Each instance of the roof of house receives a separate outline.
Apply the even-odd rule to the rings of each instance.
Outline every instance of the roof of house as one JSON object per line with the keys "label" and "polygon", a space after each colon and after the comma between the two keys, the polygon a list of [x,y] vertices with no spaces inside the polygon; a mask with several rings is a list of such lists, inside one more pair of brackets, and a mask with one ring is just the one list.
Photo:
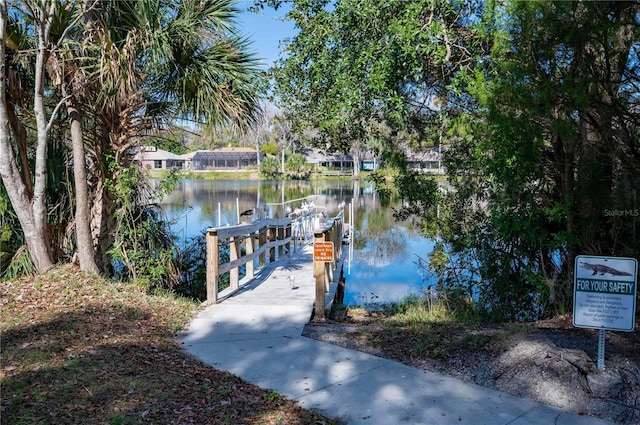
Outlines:
{"label": "roof of house", "polygon": [[195,155],[199,152],[210,152],[207,150],[197,150],[195,151],[190,152],[180,155],[179,154],[179,159],[186,160],[184,161],[188,161],[192,160]]}
{"label": "roof of house", "polygon": [[136,154],[136,158],[140,160],[147,161],[161,160],[174,159],[178,159],[178,156],[170,152],[160,149],[153,147],[148,146],[142,148],[140,152]]}
{"label": "roof of house", "polygon": [[[230,147],[225,148],[207,151],[196,151],[192,157],[192,160],[195,161],[206,159],[236,159],[255,158],[257,153],[254,149],[250,148],[240,147],[236,148]],[[265,154],[261,153],[262,157]]]}
{"label": "roof of house", "polygon": [[224,156],[228,158],[238,154],[243,157],[248,154],[256,155],[256,151],[254,149],[246,147],[226,147],[214,150],[199,150],[179,155],[174,154],[165,150],[159,149],[154,146],[146,146],[141,148],[141,152],[135,156],[139,159],[147,161],[172,159],[188,161],[192,160],[196,155],[201,154],[198,158],[209,157],[217,157]]}

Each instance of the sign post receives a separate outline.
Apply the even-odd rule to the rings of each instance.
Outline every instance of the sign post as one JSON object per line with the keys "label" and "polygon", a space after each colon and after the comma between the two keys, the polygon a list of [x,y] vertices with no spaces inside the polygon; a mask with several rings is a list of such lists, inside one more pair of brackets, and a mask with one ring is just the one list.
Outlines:
{"label": "sign post", "polygon": [[315,304],[314,321],[324,321],[325,307],[325,293],[327,289],[326,284],[328,280],[328,271],[329,263],[334,262],[334,246],[333,242],[324,240],[326,236],[323,232],[316,232],[314,236],[313,252],[314,264],[315,290]]}
{"label": "sign post", "polygon": [[575,261],[573,323],[576,327],[599,329],[598,358],[598,369],[604,369],[605,336],[605,330],[633,331],[635,326],[636,295],[637,289],[637,260],[632,258],[587,256],[578,256]]}
{"label": "sign post", "polygon": [[334,245],[333,242],[327,241],[315,241],[313,246],[314,250],[314,261],[319,262],[333,262]]}

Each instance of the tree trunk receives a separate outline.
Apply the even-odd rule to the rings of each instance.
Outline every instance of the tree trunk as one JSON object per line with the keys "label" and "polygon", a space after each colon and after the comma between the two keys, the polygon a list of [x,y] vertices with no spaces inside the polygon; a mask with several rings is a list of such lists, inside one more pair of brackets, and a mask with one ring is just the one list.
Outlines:
{"label": "tree trunk", "polygon": [[[44,76],[48,53],[49,33],[55,9],[55,2],[51,2],[49,10],[40,9],[37,24],[37,48],[35,70],[34,105],[34,112],[36,121],[37,135],[33,197],[31,202],[32,206],[32,217],[36,232],[34,236],[43,240],[38,243],[43,243],[48,247],[49,245],[46,240],[47,229],[46,210],[47,164],[48,134],[48,125],[44,100]],[[48,256],[50,258],[49,248],[47,248]],[[37,254],[31,252],[32,256]]]}
{"label": "tree trunk", "polygon": [[21,177],[29,198],[31,197],[33,193],[31,169],[30,166],[27,153],[27,136],[26,131],[15,112],[15,105],[8,97],[6,100],[6,109],[8,116],[9,124],[12,130],[17,146],[20,162]]}
{"label": "tree trunk", "polygon": [[5,0],[0,0],[0,122],[0,175],[14,210],[21,225],[31,258],[36,268],[40,272],[45,271],[53,267],[48,247],[45,241],[45,235],[42,221],[38,225],[38,220],[34,217],[31,203],[27,195],[27,190],[16,165],[15,159],[11,145],[8,126],[9,118],[6,107],[5,52],[5,41],[7,14],[7,8]]}
{"label": "tree trunk", "polygon": [[75,219],[77,250],[81,270],[95,273],[99,272],[95,259],[94,247],[92,240],[90,222],[91,218],[88,193],[88,186],[86,174],[85,157],[82,129],[80,118],[80,114],[73,102],[73,98],[69,97],[66,103],[69,116],[73,155],[73,164],[76,208]]}
{"label": "tree trunk", "polygon": [[359,149],[360,144],[358,143],[352,148],[353,168],[353,177],[357,180],[360,176],[360,168],[362,152],[360,148]]}
{"label": "tree trunk", "polygon": [[95,248],[95,259],[97,266],[102,273],[107,274],[111,274],[111,258],[107,251],[113,246],[115,238],[116,221],[115,220],[115,203],[105,184],[105,176],[100,174],[94,193],[91,211],[91,230],[93,245]]}

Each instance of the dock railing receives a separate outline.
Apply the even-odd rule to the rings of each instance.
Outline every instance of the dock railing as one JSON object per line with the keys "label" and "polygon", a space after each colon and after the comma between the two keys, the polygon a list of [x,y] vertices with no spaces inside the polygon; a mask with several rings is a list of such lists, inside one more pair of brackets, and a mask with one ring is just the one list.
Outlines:
{"label": "dock railing", "polygon": [[298,247],[306,245],[313,240],[313,232],[319,225],[321,218],[327,216],[327,209],[323,206],[316,206],[313,200],[318,196],[317,194],[295,199],[279,203],[267,203],[266,205],[275,209],[274,214],[280,214],[286,218],[290,218],[292,222],[292,233],[293,251],[296,252]]}
{"label": "dock railing", "polygon": [[[344,216],[342,211],[336,217],[328,220],[322,225],[314,231],[314,245],[317,243],[332,242],[333,250],[331,261],[319,261],[314,258],[315,296],[314,321],[325,321],[326,299],[326,295],[331,293],[331,284],[337,284],[342,277],[341,263],[342,265],[342,244],[344,232]],[[314,249],[314,256],[315,258],[315,247]]]}
{"label": "dock railing", "polygon": [[[253,279],[258,269],[292,254],[296,246],[314,242],[332,242],[333,250],[330,262],[319,262],[314,260],[314,276],[316,284],[315,311],[315,320],[323,320],[325,314],[326,296],[330,293],[331,285],[341,278],[341,270],[336,277],[336,271],[341,263],[344,226],[343,211],[335,217],[324,221],[314,220],[312,224],[310,215],[302,216],[293,221],[289,218],[279,219],[263,218],[248,224],[243,224],[206,229],[206,269],[207,305],[217,304],[221,298],[230,296],[244,284]],[[221,276],[229,272],[229,286],[220,291]],[[228,247],[228,259],[220,254]],[[242,266],[246,267],[242,279],[240,278]]]}
{"label": "dock railing", "polygon": [[[221,276],[229,272],[229,287],[224,290],[225,295],[229,295],[238,290],[241,284],[240,273],[240,268],[245,265],[245,272],[241,282],[249,281],[255,277],[257,259],[257,269],[291,254],[292,224],[291,219],[275,219],[263,218],[248,224],[211,228],[207,229],[206,238],[206,271],[207,305],[216,304],[219,300],[221,292],[219,290]],[[221,263],[221,249],[229,248],[229,258],[228,262]]]}

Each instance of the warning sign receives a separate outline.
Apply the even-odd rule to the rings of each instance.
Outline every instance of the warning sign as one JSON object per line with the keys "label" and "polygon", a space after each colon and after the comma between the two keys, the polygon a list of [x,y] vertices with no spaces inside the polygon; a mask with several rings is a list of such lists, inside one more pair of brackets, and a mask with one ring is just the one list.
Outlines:
{"label": "warning sign", "polygon": [[333,262],[334,245],[333,242],[314,242],[314,261],[319,262]]}
{"label": "warning sign", "polygon": [[633,331],[635,323],[636,296],[637,286],[637,260],[632,258],[582,256],[578,256],[575,263],[574,302],[573,326],[608,330]]}

